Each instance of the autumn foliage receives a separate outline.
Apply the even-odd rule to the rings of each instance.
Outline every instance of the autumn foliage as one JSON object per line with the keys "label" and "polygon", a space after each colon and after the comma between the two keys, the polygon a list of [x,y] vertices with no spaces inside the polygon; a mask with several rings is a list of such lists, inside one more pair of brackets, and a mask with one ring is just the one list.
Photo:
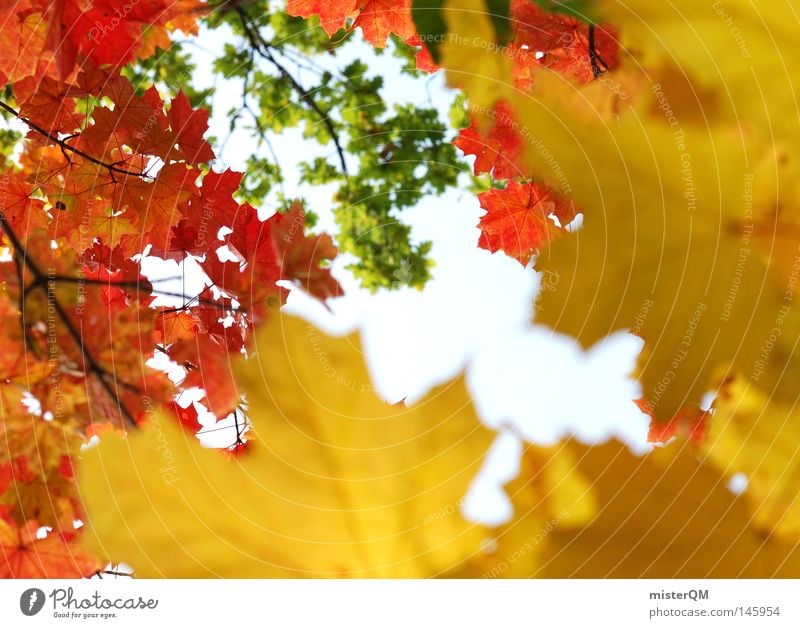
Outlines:
{"label": "autumn foliage", "polygon": [[[200,5],[141,2],[128,16],[112,18],[113,4],[44,3],[39,7],[22,2],[8,14],[3,33],[9,42],[19,42],[19,53],[5,58],[1,69],[18,105],[0,105],[29,128],[17,162],[4,165],[1,226],[10,259],[2,264],[4,327],[3,411],[2,510],[8,543],[26,547],[6,557],[10,576],[75,576],[100,562],[60,560],[41,565],[23,552],[54,547],[64,556],[80,511],[71,463],[84,439],[105,425],[128,428],[144,423],[156,407],[172,408],[180,423],[195,431],[200,427],[185,408],[172,401],[178,392],[164,373],[145,365],[159,351],[186,369],[183,387],[202,386],[208,409],[223,418],[239,406],[239,393],[227,367],[229,357],[244,350],[251,328],[282,303],[287,288],[276,283],[290,281],[322,299],[340,294],[340,287],[322,265],[337,252],[328,236],[305,236],[305,212],[299,203],[263,222],[253,206],[235,200],[243,174],[209,168],[216,155],[204,137],[208,127],[208,111],[194,109],[182,92],[166,104],[154,86],[139,94],[119,70],[124,64],[168,43],[168,28],[195,29],[191,15]],[[181,262],[192,259],[207,276],[206,288],[175,306],[152,307],[153,298],[168,295],[142,276],[140,254]],[[41,404],[35,417],[23,402],[30,394]],[[42,525],[55,530],[40,542],[33,533]],[[26,34],[30,28],[45,35],[40,42]],[[224,246],[229,254],[223,261],[216,252]],[[21,67],[20,58],[33,62]]]}
{"label": "autumn foliage", "polygon": [[[271,64],[277,76],[258,102],[277,129],[305,119],[307,131],[334,151],[306,176],[320,183],[339,182],[341,242],[375,276],[396,264],[392,240],[357,250],[346,234],[375,234],[406,206],[404,185],[416,175],[398,169],[415,155],[389,122],[437,130],[425,111],[379,120],[364,113],[375,98],[357,65],[341,80],[353,94],[313,93],[299,83],[242,3],[146,0],[135,3],[20,0],[0,9],[0,109],[25,133],[4,156],[0,178],[0,315],[0,574],[4,577],[88,577],[110,563],[130,563],[138,575],[177,577],[411,577],[794,576],[799,574],[796,413],[800,314],[794,301],[798,272],[793,100],[796,79],[782,70],[774,49],[793,51],[796,32],[744,0],[726,3],[749,41],[746,55],[709,3],[644,3],[635,15],[613,0],[598,0],[567,11],[543,0],[492,3],[492,15],[483,1],[291,0],[270,24],[333,52],[337,41],[358,35],[373,48],[399,50],[422,75],[438,72],[467,99],[451,143],[470,163],[468,172],[482,209],[476,246],[560,277],[559,289],[541,294],[535,319],[589,348],[615,331],[633,331],[644,342],[636,373],[643,390],[637,405],[651,417],[650,441],[670,444],[638,459],[617,442],[588,447],[572,439],[551,447],[525,444],[518,478],[503,488],[515,511],[511,521],[496,527],[475,524],[456,512],[496,435],[479,421],[462,377],[435,389],[415,404],[387,405],[374,391],[357,336],[337,339],[280,312],[290,290],[302,290],[323,303],[343,293],[329,266],[339,253],[336,237],[314,230],[314,209],[285,194],[278,206],[257,207],[244,173],[218,167],[206,109],[193,104],[193,93],[136,80],[178,35],[196,37],[201,21],[228,20],[243,41],[244,101],[230,123],[253,111],[246,87],[256,56]],[[236,426],[226,455],[199,447],[200,412]],[[197,273],[204,286],[191,293],[144,272],[152,259]],[[748,476],[748,489],[737,498],[724,485],[737,472]],[[390,199],[364,214],[349,201],[358,196]],[[449,163],[437,143],[425,163]],[[751,75],[770,77],[756,99]],[[254,131],[265,143],[264,120],[255,115]],[[187,405],[181,396],[192,388],[202,392]],[[163,362],[182,371],[171,380]],[[164,459],[142,466],[155,450]]]}

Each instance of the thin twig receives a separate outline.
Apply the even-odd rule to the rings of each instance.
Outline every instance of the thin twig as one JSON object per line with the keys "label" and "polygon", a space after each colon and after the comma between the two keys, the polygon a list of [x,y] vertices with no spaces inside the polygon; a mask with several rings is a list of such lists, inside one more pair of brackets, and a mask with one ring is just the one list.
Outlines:
{"label": "thin twig", "polygon": [[306,103],[318,116],[326,128],[336,148],[343,174],[347,175],[347,167],[344,150],[342,146],[336,129],[329,115],[323,111],[313,97],[275,57],[270,50],[270,44],[262,38],[259,32],[251,26],[245,13],[240,7],[236,7],[236,11],[239,17],[246,36],[252,48],[263,58],[269,61],[278,71],[281,75],[287,79],[302,101]]}
{"label": "thin twig", "polygon": [[126,577],[133,578],[135,574],[111,570],[97,570],[93,575],[99,577],[97,578],[102,579],[104,575],[108,575],[116,577]]}
{"label": "thin twig", "polygon": [[64,139],[60,138],[22,116],[19,112],[5,102],[0,101],[0,107],[24,123],[29,127],[53,142],[59,146],[62,152],[70,152],[80,156],[89,161],[108,170],[112,173],[116,173],[143,178],[150,178],[143,172],[137,172],[124,169],[119,167],[115,164],[109,164],[83,151],[68,144],[66,140],[75,137],[74,135]]}
{"label": "thin twig", "polygon": [[[594,24],[590,24],[588,27],[588,46],[589,56],[592,72],[594,79],[598,79],[600,75],[604,73],[608,70],[608,66],[599,54],[596,48],[596,28]],[[599,67],[602,63],[603,68]]]}
{"label": "thin twig", "polygon": [[[130,288],[139,291],[146,291],[151,295],[158,297],[169,297],[181,299],[185,299],[189,296],[185,293],[181,293],[149,288],[141,282],[135,281],[108,281],[101,279],[95,279],[56,274],[47,276],[47,280],[55,282],[94,285],[111,288]],[[199,304],[218,307],[220,309],[226,309],[224,305],[212,300],[202,299],[196,296],[191,299]]]}
{"label": "thin twig", "polygon": [[34,277],[32,284],[27,288],[20,286],[24,299],[30,289],[40,288],[44,291],[47,301],[62,321],[72,339],[83,355],[84,363],[84,371],[95,376],[104,390],[117,405],[121,415],[131,426],[136,426],[135,420],[123,403],[118,395],[106,378],[110,376],[117,382],[116,378],[99,364],[85,345],[81,334],[72,321],[55,294],[48,289],[48,276],[43,273],[32,259],[27,256],[25,248],[9,225],[4,215],[0,214],[0,229],[5,233],[15,252],[16,256],[22,260]]}

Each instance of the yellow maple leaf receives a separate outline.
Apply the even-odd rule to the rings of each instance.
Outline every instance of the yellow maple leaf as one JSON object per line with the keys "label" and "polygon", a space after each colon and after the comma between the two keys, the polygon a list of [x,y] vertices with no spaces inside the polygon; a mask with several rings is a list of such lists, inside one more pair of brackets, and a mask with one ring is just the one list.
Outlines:
{"label": "yellow maple leaf", "polygon": [[[454,574],[463,577],[608,578],[797,577],[800,572],[800,546],[765,534],[753,527],[745,498],[734,496],[726,487],[726,480],[714,467],[698,460],[693,447],[676,443],[637,458],[621,442],[614,441],[598,446],[589,446],[570,440],[551,448],[529,447],[524,456],[520,477],[505,487],[515,509],[515,518],[495,531],[493,541]],[[558,471],[562,473],[561,482],[552,484]]]}
{"label": "yellow maple leaf", "polygon": [[[495,31],[482,0],[461,0],[457,2],[445,2],[444,13],[449,28],[441,47],[442,65],[448,68],[448,81],[452,86],[468,91],[472,106],[481,110],[483,114],[489,114],[495,102],[513,94],[512,82],[508,80],[511,73],[511,61],[503,52],[502,46],[497,43]],[[479,123],[485,121],[486,115],[475,115]]]}
{"label": "yellow maple leaf", "polygon": [[96,554],[133,565],[141,577],[268,577],[315,576],[408,577],[434,576],[456,566],[478,548],[485,534],[481,526],[463,520],[458,507],[492,440],[492,433],[479,423],[462,377],[439,387],[410,408],[388,405],[376,395],[362,357],[361,343],[356,336],[332,338],[294,317],[273,318],[258,334],[255,357],[236,366],[237,378],[246,394],[256,440],[248,454],[231,462],[217,452],[201,448],[194,438],[165,417],[153,416],[146,428],[125,438],[108,436],[86,455],[79,468],[80,489],[89,515],[85,543]]}
{"label": "yellow maple leaf", "polygon": [[[573,138],[570,143],[562,132],[541,131],[537,134],[554,154],[578,204],[586,209],[585,225],[572,237],[560,239],[538,262],[536,267],[559,276],[559,288],[542,294],[537,320],[576,337],[587,347],[618,329],[633,329],[646,341],[639,363],[639,375],[648,407],[658,419],[668,420],[686,406],[696,406],[705,392],[716,386],[720,367],[758,377],[771,392],[791,399],[797,391],[781,374],[787,367],[796,371],[800,365],[792,350],[798,337],[798,313],[782,273],[770,264],[769,249],[760,245],[756,236],[775,226],[756,223],[756,210],[741,200],[746,196],[763,209],[778,202],[775,173],[756,165],[763,156],[735,148],[741,139],[725,131],[711,133],[692,128],[671,129],[657,121],[628,112],[617,125],[598,129],[588,122],[570,117],[560,119]],[[528,106],[526,120],[541,129],[547,120],[535,115],[546,107]],[[764,357],[764,345],[779,325],[783,334]]]}
{"label": "yellow maple leaf", "polygon": [[481,550],[455,572],[447,574],[452,577],[489,578],[517,578],[530,577],[539,567],[548,536],[556,529],[578,529],[588,524],[597,513],[597,500],[592,488],[591,480],[579,471],[573,450],[566,442],[550,447],[544,447],[528,444],[522,454],[519,475],[504,487],[513,508],[513,516],[510,521],[487,533]]}
{"label": "yellow maple leaf", "polygon": [[89,551],[106,559],[131,563],[140,576],[199,577],[361,576],[366,577],[600,577],[797,576],[800,572],[796,545],[763,534],[752,526],[746,496],[736,497],[727,490],[724,473],[698,461],[692,449],[675,444],[638,458],[617,442],[591,447],[570,441],[551,447],[528,446],[523,454],[520,475],[505,487],[515,511],[512,520],[494,530],[465,521],[458,509],[493,437],[477,420],[462,378],[440,387],[410,408],[386,404],[374,394],[358,337],[330,338],[297,318],[274,318],[258,335],[256,359],[242,360],[237,369],[258,438],[250,453],[233,461],[202,447],[173,421],[154,415],[144,430],[124,437],[106,435],[97,447],[85,453],[77,474],[88,517],[83,543]]}
{"label": "yellow maple leaf", "polygon": [[[621,2],[617,0],[597,0],[596,11],[618,28],[622,47],[649,71],[662,65],[675,65],[681,70],[674,80],[686,80],[689,88],[682,96],[690,100],[700,99],[707,112],[709,104],[713,106],[713,117],[707,121],[715,125],[727,122],[757,130],[762,138],[794,146],[800,137],[796,111],[796,95],[800,89],[800,80],[795,69],[800,61],[796,4],[792,0],[699,2],[692,0]],[[715,103],[709,103],[707,94],[714,94]]]}
{"label": "yellow maple leaf", "polygon": [[599,504],[598,513],[589,525],[580,529],[557,527],[546,537],[538,568],[529,575],[548,578],[583,577],[667,578],[796,577],[800,574],[800,546],[762,534],[753,528],[745,500],[730,493],[722,476],[710,466],[698,461],[690,445],[674,443],[640,458],[632,455],[622,443],[611,442],[600,447],[588,447],[572,443],[571,448],[577,462],[577,471],[590,479]]}
{"label": "yellow maple leaf", "polygon": [[748,488],[744,495],[752,513],[753,525],[764,533],[788,540],[797,541],[800,537],[800,414],[796,406],[769,399],[767,395],[739,377],[724,389],[715,401],[713,419],[702,448],[709,462],[713,464],[727,477],[743,474]]}

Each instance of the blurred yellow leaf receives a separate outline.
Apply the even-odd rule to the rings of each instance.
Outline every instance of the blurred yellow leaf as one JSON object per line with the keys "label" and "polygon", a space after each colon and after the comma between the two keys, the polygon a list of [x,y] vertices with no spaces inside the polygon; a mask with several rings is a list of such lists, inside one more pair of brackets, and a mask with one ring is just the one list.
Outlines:
{"label": "blurred yellow leaf", "polygon": [[513,508],[513,516],[510,521],[494,530],[488,531],[481,550],[457,571],[447,575],[455,577],[488,578],[517,578],[530,577],[539,567],[548,536],[556,529],[576,529],[587,525],[597,512],[597,502],[590,480],[578,470],[572,448],[566,442],[552,447],[544,447],[528,444],[523,452],[518,476],[504,487]]}
{"label": "blurred yellow leaf", "polygon": [[791,0],[773,0],[758,2],[750,0],[730,0],[707,2],[692,0],[674,0],[670,2],[621,2],[617,0],[596,0],[597,12],[619,29],[621,44],[641,65],[649,70],[663,64],[677,64],[688,88],[683,94],[688,99],[703,98],[702,106],[709,114],[706,94],[715,93],[717,106],[706,122],[717,126],[726,122],[757,130],[762,139],[774,140],[792,147],[799,138],[797,119],[796,95],[800,89],[800,79],[796,71],[800,58],[800,40],[798,36],[797,4]]}
{"label": "blurred yellow leaf", "polygon": [[502,51],[502,47],[497,43],[495,30],[481,0],[461,0],[457,2],[445,2],[444,14],[449,27],[449,31],[441,47],[442,65],[448,69],[448,80],[451,86],[465,90],[469,94],[472,106],[481,109],[482,116],[476,116],[479,122],[490,113],[495,102],[513,94],[512,83],[508,81],[511,71],[511,61]]}
{"label": "blurred yellow leaf", "polygon": [[[460,568],[455,575],[464,577],[609,578],[798,577],[800,573],[800,546],[764,534],[753,528],[745,497],[734,496],[726,487],[726,479],[711,466],[698,460],[694,448],[674,443],[641,457],[631,454],[624,444],[614,441],[598,446],[586,446],[571,440],[552,448],[529,447],[524,457],[520,477],[505,487],[515,509],[514,519],[496,530],[491,541],[484,544],[485,550]],[[561,482],[554,483],[557,471],[562,473]]]}
{"label": "blurred yellow leaf", "polygon": [[714,413],[703,449],[708,459],[728,478],[742,473],[747,482],[746,499],[752,513],[753,525],[764,533],[794,541],[800,540],[800,496],[797,491],[800,486],[800,413],[795,405],[770,400],[765,394],[740,378],[725,388],[714,403]]}
{"label": "blurred yellow leaf", "polygon": [[590,480],[599,504],[598,515],[583,529],[557,528],[548,536],[540,558],[540,568],[530,575],[548,578],[582,577],[669,578],[737,577],[760,578],[774,577],[797,578],[800,574],[800,547],[795,543],[783,542],[753,529],[745,500],[727,491],[725,479],[711,467],[698,461],[691,446],[674,443],[641,458],[634,456],[620,443],[612,442],[597,448],[571,444],[578,471]]}
{"label": "blurred yellow leaf", "polygon": [[462,377],[439,387],[410,408],[386,404],[374,392],[357,336],[331,338],[297,318],[281,317],[267,322],[257,336],[257,355],[237,365],[237,378],[246,394],[256,439],[249,453],[230,462],[218,452],[201,448],[194,437],[166,418],[154,415],[144,429],[125,438],[109,436],[85,455],[79,470],[80,488],[89,516],[85,543],[92,551],[113,561],[127,561],[142,577],[274,577],[307,576],[413,577],[434,576],[457,565],[478,548],[485,531],[461,518],[458,507],[492,440],[492,433],[478,421]]}
{"label": "blurred yellow leaf", "polygon": [[83,546],[106,559],[130,563],[142,577],[289,577],[293,576],[430,577],[609,577],[798,576],[800,571],[795,545],[764,534],[752,526],[746,497],[730,494],[725,474],[698,460],[695,450],[673,444],[639,459],[618,442],[592,447],[569,441],[552,447],[526,446],[518,477],[504,487],[515,510],[511,521],[494,530],[466,521],[459,512],[461,503],[493,437],[478,421],[462,378],[440,387],[410,408],[383,403],[373,391],[357,337],[330,338],[296,318],[280,317],[267,324],[257,338],[257,356],[236,366],[257,436],[250,453],[232,460],[202,447],[173,421],[154,415],[145,429],[126,437],[106,436],[98,446],[86,452],[79,468],[81,494],[89,514]]}

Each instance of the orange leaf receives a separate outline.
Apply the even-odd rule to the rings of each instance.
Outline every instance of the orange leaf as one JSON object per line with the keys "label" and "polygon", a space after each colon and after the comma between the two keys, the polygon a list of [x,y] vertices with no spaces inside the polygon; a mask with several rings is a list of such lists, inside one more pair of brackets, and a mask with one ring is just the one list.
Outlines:
{"label": "orange leaf", "polygon": [[523,175],[523,171],[515,162],[522,152],[524,145],[524,140],[517,130],[518,125],[514,119],[512,110],[509,106],[501,102],[496,105],[491,115],[492,121],[491,127],[483,134],[474,121],[470,126],[460,131],[458,137],[453,141],[454,145],[467,155],[474,155],[476,159],[474,165],[474,174],[491,173],[494,179],[508,179],[517,178]]}
{"label": "orange leaf", "polygon": [[[550,188],[531,182],[521,184],[511,180],[507,187],[501,190],[493,189],[479,195],[480,205],[488,212],[480,218],[479,227],[482,231],[479,241],[479,246],[493,252],[501,250],[524,265],[528,263],[532,256],[548,245],[551,239],[561,233],[563,227],[573,219],[576,214],[573,204]],[[558,225],[553,219],[558,219]]]}
{"label": "orange leaf", "polygon": [[183,311],[170,311],[159,314],[156,320],[156,325],[154,329],[154,339],[158,344],[167,345],[171,344],[180,339],[191,338],[195,336],[199,333],[201,328],[198,320],[191,312]]}
{"label": "orange leaf", "polygon": [[390,34],[394,34],[403,39],[411,38],[416,33],[411,14],[411,0],[367,0],[363,5],[353,25],[361,28],[365,40],[378,48],[385,47]]}
{"label": "orange leaf", "polygon": [[76,578],[90,575],[102,566],[99,560],[72,548],[71,543],[73,533],[61,534],[55,531],[48,533],[44,539],[37,538],[38,522],[31,520],[18,528],[6,520],[0,518],[0,578]]}
{"label": "orange leaf", "polygon": [[330,37],[337,31],[345,26],[347,19],[357,11],[358,4],[357,0],[289,0],[286,9],[290,15],[308,18],[313,15],[318,15],[320,19],[320,25]]}
{"label": "orange leaf", "polygon": [[329,235],[306,236],[305,231],[305,213],[300,203],[296,201],[290,210],[283,214],[277,214],[270,219],[275,246],[281,267],[281,278],[291,280],[313,296],[323,301],[328,298],[341,296],[344,292],[337,280],[332,276],[329,268],[322,266],[339,254]]}

